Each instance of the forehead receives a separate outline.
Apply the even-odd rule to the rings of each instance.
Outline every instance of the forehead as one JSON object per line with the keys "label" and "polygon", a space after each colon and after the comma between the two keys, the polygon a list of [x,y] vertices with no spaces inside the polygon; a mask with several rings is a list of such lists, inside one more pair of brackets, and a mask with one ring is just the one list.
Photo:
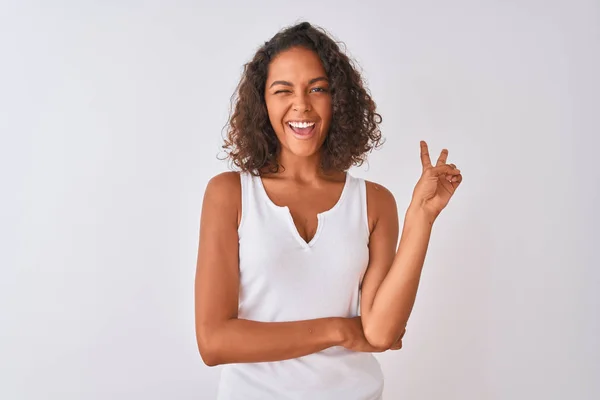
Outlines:
{"label": "forehead", "polygon": [[275,57],[269,65],[268,71],[267,82],[275,80],[286,80],[292,82],[296,81],[298,82],[307,81],[316,77],[322,76],[326,76],[324,68],[318,55],[313,51],[301,47],[297,47],[282,52]]}

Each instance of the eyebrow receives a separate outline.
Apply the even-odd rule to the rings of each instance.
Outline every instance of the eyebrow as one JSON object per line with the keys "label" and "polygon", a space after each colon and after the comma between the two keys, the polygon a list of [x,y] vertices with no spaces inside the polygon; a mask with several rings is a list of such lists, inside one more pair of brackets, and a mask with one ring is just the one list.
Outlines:
{"label": "eyebrow", "polygon": [[[276,85],[281,85],[293,87],[293,85],[290,81],[276,80],[268,87],[271,88]],[[328,82],[327,78],[323,76],[315,78],[314,78],[309,81],[308,84],[311,85],[315,83],[320,81],[324,81]]]}

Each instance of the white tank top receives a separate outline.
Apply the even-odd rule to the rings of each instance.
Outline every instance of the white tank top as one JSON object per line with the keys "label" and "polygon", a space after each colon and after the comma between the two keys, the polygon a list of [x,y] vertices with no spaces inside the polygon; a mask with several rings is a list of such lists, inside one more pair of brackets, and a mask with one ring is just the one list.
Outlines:
{"label": "white tank top", "polygon": [[[318,227],[314,236],[308,243],[298,233],[288,208],[276,205],[268,197],[260,178],[241,172],[242,214],[239,229],[239,267],[240,271],[239,318],[265,322],[278,322],[313,319],[327,317],[354,317],[359,315],[360,292],[359,287],[367,267],[369,233],[365,181],[347,174],[342,194],[333,208],[318,215]],[[343,400],[380,400],[383,387],[383,375],[379,364],[371,353],[354,352],[337,345],[317,353],[293,359],[275,362],[229,364],[222,366],[218,400],[278,399]]]}

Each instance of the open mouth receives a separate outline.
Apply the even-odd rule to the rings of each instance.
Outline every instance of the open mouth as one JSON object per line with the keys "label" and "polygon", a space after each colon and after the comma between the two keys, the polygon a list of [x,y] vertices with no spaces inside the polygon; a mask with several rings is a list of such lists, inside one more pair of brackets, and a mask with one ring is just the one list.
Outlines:
{"label": "open mouth", "polygon": [[294,133],[298,136],[303,137],[307,137],[312,135],[315,129],[316,123],[311,121],[290,121],[286,123]]}

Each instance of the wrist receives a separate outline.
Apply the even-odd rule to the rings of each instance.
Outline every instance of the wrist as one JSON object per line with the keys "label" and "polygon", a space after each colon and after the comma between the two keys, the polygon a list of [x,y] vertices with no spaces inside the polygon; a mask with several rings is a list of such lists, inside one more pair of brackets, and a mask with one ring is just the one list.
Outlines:
{"label": "wrist", "polygon": [[425,209],[421,204],[411,202],[406,212],[405,217],[405,223],[427,224],[428,226],[432,226],[436,219],[439,214],[433,214]]}
{"label": "wrist", "polygon": [[336,317],[332,318],[332,323],[331,338],[333,346],[344,346],[348,340],[348,333],[347,318]]}

